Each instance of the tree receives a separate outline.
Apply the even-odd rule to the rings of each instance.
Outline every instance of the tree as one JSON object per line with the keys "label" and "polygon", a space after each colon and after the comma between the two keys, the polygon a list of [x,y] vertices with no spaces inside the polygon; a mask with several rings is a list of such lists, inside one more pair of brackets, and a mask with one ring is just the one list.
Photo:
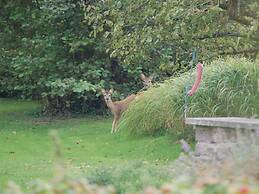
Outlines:
{"label": "tree", "polygon": [[155,69],[156,71],[165,72],[170,75],[183,70],[188,64],[191,59],[191,52],[196,49],[198,52],[199,60],[210,60],[219,56],[228,55],[246,54],[247,56],[254,57],[259,49],[258,45],[259,35],[258,37],[259,6],[256,0],[243,1],[232,0],[228,2],[195,0],[191,1],[187,0],[142,0],[130,1],[108,0],[92,4],[85,5],[86,17],[86,21],[94,26],[93,33],[93,37],[101,36],[108,41],[109,48],[107,49],[111,56],[119,58],[126,64],[143,64],[146,69]]}
{"label": "tree", "polygon": [[118,91],[117,96],[123,96],[137,91],[142,87],[139,76],[142,71],[148,74],[156,73],[158,78],[165,78],[186,71],[193,51],[197,50],[199,61],[208,61],[219,56],[234,55],[245,55],[249,57],[255,57],[259,48],[258,44],[259,34],[258,25],[259,17],[257,0],[231,0],[227,2],[220,0],[190,0],[104,0],[100,1],[94,0],[89,1],[83,0],[39,0],[13,1],[1,0],[0,5],[0,96],[8,95],[29,98],[34,98],[42,100],[45,111],[52,114],[68,112],[92,112],[104,108],[100,96],[100,88],[114,88]]}
{"label": "tree", "polygon": [[11,1],[1,2],[2,9],[0,22],[1,36],[1,50],[3,54],[0,60],[0,72],[1,78],[0,91],[6,94],[18,96],[26,98],[34,98],[42,100],[44,112],[52,114],[72,112],[98,112],[98,110],[103,108],[99,90],[104,87],[110,88],[113,87],[118,88],[122,94],[135,90],[140,86],[137,73],[133,74],[128,73],[127,69],[121,67],[116,59],[110,58],[105,51],[106,46],[102,41],[90,36],[92,27],[84,24],[84,13],[82,8],[78,1],[73,0],[43,1],[31,1]]}

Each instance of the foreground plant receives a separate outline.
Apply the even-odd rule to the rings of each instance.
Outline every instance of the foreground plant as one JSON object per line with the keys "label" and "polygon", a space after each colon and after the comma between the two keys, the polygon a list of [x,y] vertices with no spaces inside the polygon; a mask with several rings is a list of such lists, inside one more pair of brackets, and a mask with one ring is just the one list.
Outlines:
{"label": "foreground plant", "polygon": [[[205,64],[203,76],[203,80],[197,93],[188,99],[189,108],[187,116],[192,117],[234,116],[247,117],[258,117],[259,113],[259,108],[257,104],[259,103],[259,95],[257,91],[257,80],[259,77],[259,68],[256,67],[256,63],[250,61],[244,58],[229,58],[226,60],[220,59],[216,60],[209,64]],[[128,132],[135,135],[146,134],[155,134],[159,132],[164,132],[168,131],[175,134],[183,132],[184,127],[183,122],[185,88],[186,84],[190,85],[194,82],[193,80],[189,81],[189,74],[187,73],[172,78],[146,91],[141,99],[132,104],[126,112],[122,120],[120,128],[124,131],[130,131]]]}

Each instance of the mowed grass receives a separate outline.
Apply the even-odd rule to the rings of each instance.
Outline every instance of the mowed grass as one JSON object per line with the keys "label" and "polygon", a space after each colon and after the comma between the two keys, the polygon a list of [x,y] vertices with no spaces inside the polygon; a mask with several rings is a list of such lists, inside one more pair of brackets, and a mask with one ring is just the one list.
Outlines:
{"label": "mowed grass", "polygon": [[52,119],[45,117],[40,117],[36,116],[40,108],[39,104],[35,102],[4,99],[0,99],[0,185],[6,184],[8,180],[12,180],[26,188],[34,179],[48,179],[52,177],[55,164],[53,153],[53,143],[49,135],[51,131],[56,130],[60,136],[64,160],[68,175],[74,177],[85,176],[96,169],[106,167],[122,168],[137,163],[149,164],[163,167],[178,156],[180,151],[180,146],[167,136],[153,137],[128,137],[121,132],[115,135],[110,134],[111,122],[111,118],[91,117],[83,116],[72,118],[58,118]]}

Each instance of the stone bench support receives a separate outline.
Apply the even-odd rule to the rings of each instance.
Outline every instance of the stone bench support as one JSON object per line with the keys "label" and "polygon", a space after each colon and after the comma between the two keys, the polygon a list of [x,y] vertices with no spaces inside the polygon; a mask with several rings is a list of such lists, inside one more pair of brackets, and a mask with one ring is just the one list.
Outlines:
{"label": "stone bench support", "polygon": [[259,119],[253,119],[233,117],[214,117],[210,118],[186,118],[186,124],[193,126],[195,130],[195,136],[197,143],[195,149],[195,156],[212,160],[221,160],[227,157],[231,156],[236,148],[241,147],[240,144],[245,145],[249,150],[249,146],[255,146],[259,149]]}

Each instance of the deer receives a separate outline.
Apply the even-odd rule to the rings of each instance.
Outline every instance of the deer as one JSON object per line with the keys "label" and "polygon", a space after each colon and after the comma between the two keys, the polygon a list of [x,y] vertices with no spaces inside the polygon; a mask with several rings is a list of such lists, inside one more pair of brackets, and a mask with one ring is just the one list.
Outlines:
{"label": "deer", "polygon": [[124,111],[127,110],[127,109],[129,105],[136,97],[135,93],[128,96],[124,99],[120,101],[113,101],[112,98],[112,94],[114,90],[113,89],[107,90],[102,89],[101,91],[104,97],[105,102],[108,108],[110,109],[114,116],[111,133],[115,133],[117,130],[118,123],[121,116]]}
{"label": "deer", "polygon": [[[128,96],[124,99],[120,101],[113,101],[112,99],[112,95],[114,91],[113,89],[108,90],[102,89],[101,91],[104,97],[105,102],[108,108],[110,109],[114,116],[111,133],[115,133],[117,129],[118,123],[120,119],[123,112],[125,112],[128,108],[130,103],[133,101],[137,98],[139,99],[139,97],[143,95],[142,91],[137,94],[132,94]],[[143,82],[144,86],[144,88],[151,87],[152,85],[153,75],[149,76],[150,77],[146,76],[142,73],[140,76]]]}
{"label": "deer", "polygon": [[[152,84],[154,77],[154,75],[148,76],[146,76],[142,73],[140,76],[140,77],[143,82],[143,84],[144,86],[142,90],[145,89],[149,88],[153,86],[153,82]],[[142,92],[144,91],[141,91],[137,93],[136,96],[136,100],[139,100],[144,93]]]}
{"label": "deer", "polygon": [[143,82],[144,88],[148,88],[152,86],[154,84],[152,82],[154,78],[154,75],[148,76],[150,77],[143,75],[145,74],[141,73],[140,77]]}

